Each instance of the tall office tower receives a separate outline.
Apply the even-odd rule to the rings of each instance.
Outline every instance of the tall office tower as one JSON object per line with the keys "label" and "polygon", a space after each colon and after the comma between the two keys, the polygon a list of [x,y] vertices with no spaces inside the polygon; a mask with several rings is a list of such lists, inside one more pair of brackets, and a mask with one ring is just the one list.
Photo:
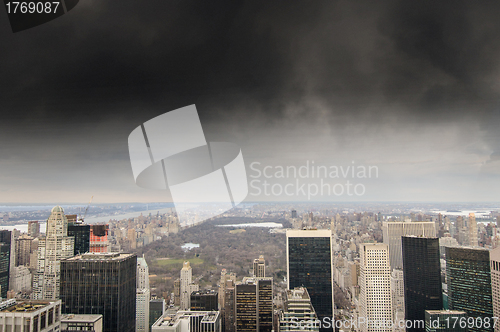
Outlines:
{"label": "tall office tower", "polygon": [[302,327],[300,331],[319,331],[319,325],[315,327],[312,322],[316,322],[317,318],[315,311],[311,303],[311,300],[306,288],[302,287],[297,287],[291,290],[287,290],[285,300],[284,307],[280,315],[279,322],[279,332],[287,332],[298,331],[298,326],[299,322],[303,322]]}
{"label": "tall office tower", "polygon": [[180,308],[181,302],[181,298],[180,293],[181,295],[180,288],[180,280],[179,278],[174,281],[174,292],[173,290],[174,298],[174,306],[179,306]]}
{"label": "tall office tower", "polygon": [[224,297],[225,305],[222,310],[223,314],[223,320],[224,330],[222,331],[229,332],[235,332],[235,282],[231,279],[227,281],[226,286]]}
{"label": "tall office tower", "polygon": [[465,224],[462,216],[457,216],[455,224],[455,226],[457,229],[457,231],[465,227]]}
{"label": "tall office tower", "polygon": [[404,319],[405,308],[404,295],[405,290],[404,283],[404,276],[402,270],[394,269],[391,274],[391,294],[393,306],[393,321],[398,322]]}
{"label": "tall office tower", "polygon": [[165,312],[166,305],[165,301],[166,300],[162,298],[160,299],[152,299],[150,300],[149,311],[149,319],[150,325],[152,325],[161,317],[162,317]]}
{"label": "tall office tower", "polygon": [[295,218],[293,219],[297,218],[297,211],[296,210],[292,210],[291,213],[291,218]]}
{"label": "tall office tower", "polygon": [[[490,259],[491,281],[492,291],[493,313],[493,317],[500,317],[500,257],[500,246],[490,251]],[[500,332],[500,324],[496,324],[495,329],[496,332]]]}
{"label": "tall office tower", "polygon": [[5,230],[0,230],[0,287],[1,294],[0,292],[2,298],[6,298],[9,290],[9,282],[11,259],[11,246],[12,236],[11,231]]}
{"label": "tall office tower", "polygon": [[389,262],[389,256],[388,245],[380,243],[375,244],[369,243],[360,244],[360,275],[359,279],[360,289],[359,301],[360,305],[360,317],[365,318],[365,323],[359,325],[362,332],[370,332],[375,331],[392,332],[392,328],[389,323],[392,319],[391,277],[391,270]]}
{"label": "tall office tower", "polygon": [[473,247],[477,247],[478,245],[478,235],[477,224],[474,213],[470,213],[469,216],[468,226],[469,232],[469,245]]}
{"label": "tall office tower", "polygon": [[402,250],[401,237],[412,235],[426,237],[436,237],[436,233],[435,222],[383,222],[382,231],[383,229],[383,243],[387,244],[388,246],[390,258],[390,263],[391,269],[403,269],[402,256]]}
{"label": "tall office tower", "polygon": [[[469,317],[479,318],[484,321],[485,317],[493,317],[492,293],[489,250],[477,248],[446,247],[446,268],[449,309],[465,311]],[[471,332],[490,331],[494,329],[474,326],[468,330]]]}
{"label": "tall office tower", "polygon": [[228,281],[231,280],[233,281],[233,286],[236,281],[236,276],[235,272],[227,273],[227,271],[224,267],[221,272],[221,277],[219,283],[219,290],[218,294],[219,298],[219,302],[220,308],[224,308],[225,306],[225,293]]}
{"label": "tall office tower", "polygon": [[90,230],[90,252],[94,252],[97,253],[104,252],[104,253],[108,252],[109,243],[108,240],[109,225],[107,224],[103,225],[99,225],[91,225]]}
{"label": "tall office tower", "polygon": [[253,272],[255,277],[265,277],[265,260],[263,255],[259,255],[261,256],[259,258],[254,260],[253,265]]}
{"label": "tall office tower", "polygon": [[38,267],[33,279],[33,291],[34,299],[55,299],[59,298],[60,282],[60,266],[61,260],[74,256],[74,237],[67,236],[67,220],[62,207],[56,206],[51,210],[51,214],[47,222],[46,236],[39,239],[38,256]]}
{"label": "tall office tower", "polygon": [[78,255],[86,253],[90,251],[90,227],[92,226],[86,224],[73,222],[68,222],[68,236],[74,236],[74,255]]}
{"label": "tall office tower", "polygon": [[111,332],[135,332],[136,296],[136,273],[130,273],[135,270],[137,263],[136,255],[128,253],[87,253],[61,261],[61,299],[63,303],[63,313],[84,314],[103,314],[104,331]]}
{"label": "tall office tower", "polygon": [[333,277],[332,273],[333,259],[331,248],[331,230],[312,230],[288,230],[286,234],[287,256],[287,273],[288,289],[292,289],[296,287],[306,287],[317,315],[320,320],[327,316],[330,320],[333,315]]}
{"label": "tall office tower", "polygon": [[195,311],[219,311],[218,304],[218,293],[212,290],[205,290],[203,291],[196,291],[191,294],[191,306],[190,310]]}
{"label": "tall office tower", "polygon": [[38,221],[29,221],[28,224],[28,235],[34,238],[38,237],[40,234],[40,225]]}
{"label": "tall office tower", "polygon": [[150,327],[149,316],[150,295],[149,278],[149,269],[146,261],[144,257],[137,257],[136,280],[136,332],[148,332]]}
{"label": "tall office tower", "polygon": [[190,296],[193,291],[197,291],[200,287],[196,284],[192,284],[192,269],[190,265],[189,261],[185,261],[181,270],[180,275],[180,310],[189,310],[191,306],[190,303]]}
{"label": "tall office tower", "polygon": [[273,283],[272,278],[249,278],[245,277],[242,282],[237,283],[235,286],[235,332],[270,332],[273,328]]}
{"label": "tall office tower", "polygon": [[142,257],[138,257],[137,260],[137,284],[136,288],[142,289],[145,288],[149,289],[150,288],[149,281],[149,268],[145,259],[144,256]]}
{"label": "tall office tower", "polygon": [[425,310],[425,332],[468,332],[467,314],[463,311],[439,310]]}
{"label": "tall office tower", "polygon": [[30,265],[30,259],[32,252],[32,246],[33,238],[27,234],[23,234],[15,240],[16,245],[15,246],[15,253],[16,257],[15,264],[17,266],[23,265],[29,267]]}
{"label": "tall office tower", "polygon": [[137,288],[136,291],[136,309],[135,332],[148,332],[150,325],[149,319],[150,305],[150,288],[145,288],[141,289]]}
{"label": "tall office tower", "polygon": [[[421,320],[425,320],[425,310],[441,310],[443,306],[441,276],[440,263],[439,242],[439,238],[407,237],[402,237],[403,265],[403,269],[405,293],[404,295],[405,307],[405,319],[413,321]],[[413,326],[405,330],[409,332],[414,331],[424,331],[424,326],[418,327]]]}
{"label": "tall office tower", "polygon": [[129,241],[131,250],[132,249],[137,249],[137,231],[136,233],[135,229],[128,229],[127,232],[127,238]]}

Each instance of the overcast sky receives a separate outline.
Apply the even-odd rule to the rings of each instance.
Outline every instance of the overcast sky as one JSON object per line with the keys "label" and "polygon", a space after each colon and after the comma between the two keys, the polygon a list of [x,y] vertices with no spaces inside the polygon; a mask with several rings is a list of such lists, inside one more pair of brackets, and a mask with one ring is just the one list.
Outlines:
{"label": "overcast sky", "polygon": [[[315,197],[319,200],[413,201],[500,201],[500,195],[500,3],[463,1],[277,1],[222,2],[184,1],[130,1],[82,0],[72,11],[46,24],[17,33],[12,33],[5,10],[0,9],[0,140],[0,203],[86,203],[93,194],[95,203],[169,201],[169,192],[139,188],[135,185],[129,159],[127,141],[130,132],[145,121],[171,110],[193,104],[197,107],[207,140],[235,142],[241,146],[249,175],[256,175],[248,166],[253,162],[274,166],[302,166],[309,161],[328,166],[370,165],[379,168],[378,178],[353,180],[364,185],[367,193],[359,197]],[[288,197],[249,197],[246,201],[292,199]]]}

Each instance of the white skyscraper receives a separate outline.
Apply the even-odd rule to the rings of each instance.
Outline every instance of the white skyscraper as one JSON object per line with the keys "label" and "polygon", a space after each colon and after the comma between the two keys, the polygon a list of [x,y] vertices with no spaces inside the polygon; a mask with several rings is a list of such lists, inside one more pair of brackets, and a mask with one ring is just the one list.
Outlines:
{"label": "white skyscraper", "polygon": [[149,271],[147,263],[144,257],[137,258],[136,297],[136,332],[148,332],[150,324],[149,323],[149,309],[150,299],[149,276]]}
{"label": "white skyscraper", "polygon": [[398,326],[399,321],[403,321],[405,319],[405,315],[404,292],[405,291],[404,284],[404,280],[403,271],[401,270],[393,269],[391,276],[391,291],[393,310],[393,320]]}
{"label": "white skyscraper", "polygon": [[402,253],[402,247],[401,236],[411,236],[409,235],[428,237],[436,237],[436,233],[435,222],[383,222],[382,231],[383,229],[383,242],[388,245],[390,262],[390,268],[403,270]]}
{"label": "white skyscraper", "polygon": [[189,261],[185,261],[181,270],[180,275],[180,310],[189,310],[191,305],[190,296],[193,291],[199,290],[199,286],[192,283],[192,269],[190,265]]}
{"label": "white skyscraper", "polygon": [[60,261],[74,256],[74,237],[67,236],[67,227],[68,222],[62,207],[56,206],[51,210],[51,214],[47,222],[46,236],[39,239],[38,254],[38,263],[37,270],[33,279],[33,293],[34,299],[55,299],[59,298],[60,284]]}
{"label": "white skyscraper", "polygon": [[[493,317],[500,317],[500,301],[500,247],[498,247],[491,251],[490,252],[490,260],[491,282],[492,299],[493,307]],[[500,332],[500,324],[495,324],[495,332]]]}
{"label": "white skyscraper", "polygon": [[375,244],[370,243],[360,244],[360,276],[359,280],[360,290],[359,300],[360,306],[360,313],[359,317],[365,319],[365,323],[359,324],[362,332],[388,332],[392,331],[392,327],[390,323],[393,321],[391,288],[391,271],[389,263],[389,258],[388,245],[379,243]]}

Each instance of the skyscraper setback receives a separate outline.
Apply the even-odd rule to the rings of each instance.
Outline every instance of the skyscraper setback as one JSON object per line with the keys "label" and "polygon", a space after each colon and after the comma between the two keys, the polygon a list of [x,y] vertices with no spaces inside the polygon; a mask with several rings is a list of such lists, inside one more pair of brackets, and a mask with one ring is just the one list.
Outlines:
{"label": "skyscraper setback", "polygon": [[402,254],[402,250],[401,237],[410,235],[428,237],[436,237],[436,228],[434,222],[383,222],[382,231],[383,229],[383,242],[388,245],[391,269],[403,269]]}
{"label": "skyscraper setback", "polygon": [[45,237],[40,238],[38,249],[38,268],[33,279],[33,290],[35,299],[55,299],[59,298],[60,282],[60,264],[61,260],[74,256],[74,237],[69,237],[67,234],[68,223],[62,207],[56,206],[51,210],[51,214],[47,222],[47,228]]}
{"label": "skyscraper setback", "polygon": [[333,262],[331,248],[331,230],[288,230],[286,234],[287,258],[287,273],[288,289],[292,289],[296,287],[306,287],[317,315],[320,320],[326,317],[330,319],[333,317],[333,285],[332,266]]}
{"label": "skyscraper setback", "polygon": [[[439,238],[426,238],[413,236],[411,237],[402,237],[403,268],[404,286],[405,319],[412,321],[425,320],[425,310],[441,310],[443,305],[442,296],[441,274],[440,267]],[[419,327],[413,326],[406,329],[407,332],[416,331],[424,332],[424,326]]]}

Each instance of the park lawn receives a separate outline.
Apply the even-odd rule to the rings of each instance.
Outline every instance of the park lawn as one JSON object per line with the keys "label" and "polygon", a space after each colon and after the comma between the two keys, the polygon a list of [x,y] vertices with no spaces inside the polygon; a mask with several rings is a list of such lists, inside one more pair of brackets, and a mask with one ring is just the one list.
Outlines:
{"label": "park lawn", "polygon": [[203,263],[204,261],[203,259],[196,257],[188,259],[157,259],[155,263],[161,266],[172,265],[177,264],[182,265],[185,260],[189,261],[191,265],[198,265]]}

